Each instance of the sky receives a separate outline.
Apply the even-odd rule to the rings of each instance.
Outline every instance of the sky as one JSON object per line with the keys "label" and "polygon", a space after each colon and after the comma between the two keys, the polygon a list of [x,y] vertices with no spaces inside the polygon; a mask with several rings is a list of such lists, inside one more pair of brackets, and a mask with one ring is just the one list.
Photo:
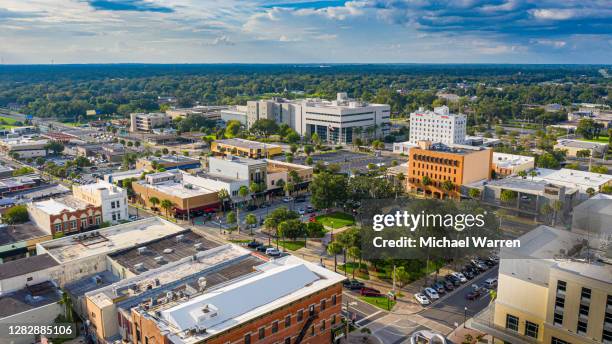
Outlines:
{"label": "sky", "polygon": [[89,63],[575,63],[612,64],[612,0],[435,0],[187,0],[1,0],[0,5],[0,62],[6,64]]}

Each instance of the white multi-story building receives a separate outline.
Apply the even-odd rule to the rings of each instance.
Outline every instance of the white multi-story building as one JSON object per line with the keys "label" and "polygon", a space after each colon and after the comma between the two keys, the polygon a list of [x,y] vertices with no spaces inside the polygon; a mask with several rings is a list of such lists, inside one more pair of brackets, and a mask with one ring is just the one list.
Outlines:
{"label": "white multi-story building", "polygon": [[448,106],[435,107],[433,111],[424,111],[422,108],[415,112],[411,113],[410,118],[410,135],[409,142],[415,145],[418,141],[427,140],[436,143],[442,143],[448,145],[461,144],[465,144],[466,130],[466,124],[467,120],[465,115],[459,114],[450,114]]}
{"label": "white multi-story building", "polygon": [[99,181],[94,184],[81,185],[73,187],[73,196],[85,202],[102,207],[102,217],[104,222],[115,224],[122,220],[128,220],[128,212],[127,191],[124,189],[105,181]]}
{"label": "white multi-story building", "polygon": [[251,101],[247,102],[247,126],[252,126],[258,119],[271,119],[280,124],[287,124],[300,135],[311,135],[316,133],[323,142],[340,143],[352,143],[354,136],[367,137],[381,137],[387,135],[390,129],[390,106],[386,104],[372,104],[348,98],[347,93],[337,93],[337,100],[331,101],[316,99],[289,100],[278,98],[269,100]]}
{"label": "white multi-story building", "polygon": [[164,113],[131,113],[130,116],[130,132],[139,132],[137,131],[151,132],[155,128],[162,127],[170,123],[171,117]]}

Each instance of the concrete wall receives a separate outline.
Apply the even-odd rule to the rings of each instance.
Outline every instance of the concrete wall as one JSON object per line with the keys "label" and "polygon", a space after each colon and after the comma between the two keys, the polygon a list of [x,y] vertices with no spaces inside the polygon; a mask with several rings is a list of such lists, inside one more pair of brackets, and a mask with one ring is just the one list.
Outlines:
{"label": "concrete wall", "polygon": [[[50,325],[54,323],[54,320],[58,315],[63,314],[63,306],[55,302],[50,304],[24,312],[0,319],[0,324],[5,325],[25,324],[40,325]],[[35,334],[30,336],[15,336],[7,343],[12,344],[30,344],[36,342],[36,338]],[[0,342],[5,343],[1,337]]]}
{"label": "concrete wall", "polygon": [[45,282],[51,280],[54,273],[56,273],[60,268],[56,266],[50,268],[29,273],[23,275],[17,276],[11,278],[0,280],[0,295],[19,290],[24,288],[28,285],[33,285]]}

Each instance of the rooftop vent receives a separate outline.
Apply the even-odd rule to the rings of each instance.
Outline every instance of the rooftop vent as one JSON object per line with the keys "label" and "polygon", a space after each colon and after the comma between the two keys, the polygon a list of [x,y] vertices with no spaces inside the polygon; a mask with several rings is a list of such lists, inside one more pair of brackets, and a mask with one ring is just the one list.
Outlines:
{"label": "rooftop vent", "polygon": [[182,241],[185,237],[184,234],[181,234],[176,236],[176,241],[178,242]]}
{"label": "rooftop vent", "polygon": [[203,244],[201,243],[196,243],[195,245],[194,243],[194,247],[196,250],[200,250],[203,249]]}
{"label": "rooftop vent", "polygon": [[134,264],[133,268],[138,271],[143,270],[144,270],[144,263],[137,263],[139,264]]}
{"label": "rooftop vent", "polygon": [[173,249],[171,248],[167,248],[163,250],[163,253],[168,254],[172,253],[173,251]]}
{"label": "rooftop vent", "polygon": [[92,277],[92,281],[97,285],[101,284],[102,283],[102,279],[101,276],[97,275],[96,275]]}
{"label": "rooftop vent", "polygon": [[146,246],[142,246],[144,247],[139,247],[137,250],[137,251],[139,255],[143,255],[145,252],[146,254],[147,248]]}
{"label": "rooftop vent", "polygon": [[163,256],[158,256],[153,259],[159,264],[161,264],[165,262],[165,260]]}

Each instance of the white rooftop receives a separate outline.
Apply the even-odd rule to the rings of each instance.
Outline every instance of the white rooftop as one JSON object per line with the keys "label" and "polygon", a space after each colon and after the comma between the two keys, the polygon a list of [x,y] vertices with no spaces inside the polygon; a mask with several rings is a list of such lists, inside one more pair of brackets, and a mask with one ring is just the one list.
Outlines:
{"label": "white rooftop", "polygon": [[612,181],[612,175],[568,169],[553,170],[551,169],[537,168],[538,175],[533,178],[535,180],[543,180],[557,185],[561,185],[578,189],[582,192],[586,192],[587,188],[592,188],[598,191],[600,187]]}
{"label": "white rooftop", "polygon": [[503,153],[493,152],[493,163],[502,168],[516,166],[535,161],[535,157],[519,155]]}
{"label": "white rooftop", "polygon": [[63,197],[36,202],[32,202],[32,206],[39,209],[47,214],[52,215],[58,215],[65,211],[69,212],[73,212],[81,209],[85,209],[89,204],[78,199],[72,196]]}
{"label": "white rooftop", "polygon": [[183,230],[185,229],[170,222],[157,217],[151,217],[145,219],[109,227],[97,230],[98,236],[90,236],[95,232],[89,232],[85,234],[77,234],[37,244],[37,254],[48,253],[60,263],[66,263],[84,258],[112,253],[113,252],[140,244],[152,241]]}
{"label": "white rooftop", "polygon": [[92,193],[97,190],[108,190],[110,195],[122,194],[123,190],[123,189],[116,186],[106,181],[102,180],[99,180],[95,183],[91,184],[87,184],[76,186],[80,189],[86,192],[91,193]]}
{"label": "white rooftop", "polygon": [[[239,325],[273,310],[342,281],[345,277],[317,265],[293,256],[288,256],[274,260],[257,267],[260,273],[245,276],[235,281],[224,284],[188,301],[161,311],[161,319],[164,323],[158,322],[161,326],[170,325],[166,329],[171,333],[167,336],[173,343],[194,343],[207,337]],[[192,335],[188,334],[188,330],[197,327],[206,328],[206,333]]]}

